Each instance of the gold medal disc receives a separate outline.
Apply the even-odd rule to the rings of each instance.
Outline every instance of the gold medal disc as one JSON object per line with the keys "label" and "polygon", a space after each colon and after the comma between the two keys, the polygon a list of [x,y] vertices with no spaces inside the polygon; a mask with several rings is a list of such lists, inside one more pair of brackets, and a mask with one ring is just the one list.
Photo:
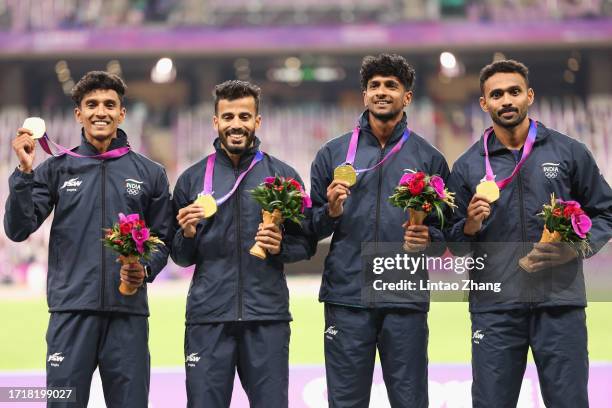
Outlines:
{"label": "gold medal disc", "polygon": [[491,203],[499,199],[500,195],[500,190],[496,183],[491,180],[487,180],[489,181],[484,181],[477,185],[476,189],[476,193],[485,197]]}
{"label": "gold medal disc", "polygon": [[352,165],[348,164],[344,164],[339,166],[334,169],[334,180],[346,181],[349,185],[349,187],[353,186],[356,182],[357,175],[355,170]]}
{"label": "gold medal disc", "polygon": [[204,210],[205,218],[208,218],[215,214],[217,210],[217,206],[216,202],[214,198],[211,194],[203,194],[205,195],[200,194],[194,202],[194,204],[201,206]]}

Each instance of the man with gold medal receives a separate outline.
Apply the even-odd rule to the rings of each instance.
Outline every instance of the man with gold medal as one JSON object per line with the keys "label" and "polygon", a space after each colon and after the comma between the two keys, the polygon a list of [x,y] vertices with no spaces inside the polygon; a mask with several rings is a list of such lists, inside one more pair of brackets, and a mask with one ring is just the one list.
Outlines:
{"label": "man with gold medal", "polygon": [[[186,386],[189,407],[226,408],[230,406],[235,374],[237,370],[251,407],[288,407],[288,361],[290,330],[289,296],[283,265],[310,257],[314,251],[315,243],[308,240],[300,225],[288,220],[279,227],[273,223],[262,224],[261,206],[252,198],[251,191],[268,177],[280,176],[293,179],[304,186],[297,172],[284,162],[261,151],[261,140],[255,135],[262,121],[259,112],[260,88],[248,82],[229,80],[215,87],[215,115],[212,122],[219,136],[214,142],[214,152],[187,169],[179,178],[174,191],[173,204],[177,222],[171,253],[173,260],[181,266],[196,265],[187,300],[185,351]],[[249,250],[255,241],[270,254],[264,260],[250,255]]]}
{"label": "man with gold medal", "polygon": [[428,333],[427,323],[428,298],[421,300],[376,301],[363,295],[369,288],[362,275],[367,264],[363,259],[362,244],[377,246],[396,242],[400,251],[403,243],[411,250],[419,253],[431,249],[431,242],[444,242],[443,234],[432,220],[424,225],[409,225],[407,212],[391,205],[388,198],[407,169],[448,177],[449,171],[445,159],[431,144],[408,128],[408,120],[404,110],[411,103],[415,72],[402,56],[383,54],[364,58],[361,69],[361,83],[365,110],[353,131],[328,142],[320,149],[311,167],[311,193],[313,208],[309,226],[318,240],[333,234],[330,251],[326,259],[319,299],[325,303],[325,329],[324,338],[328,400],[330,407],[368,407],[376,352],[378,350],[391,407],[428,407],[427,355]]}
{"label": "man with gold medal", "polygon": [[[528,68],[514,59],[495,62],[483,68],[480,75],[480,105],[491,117],[494,125],[454,163],[448,187],[456,193],[453,226],[446,231],[448,247],[458,256],[472,251],[472,258],[484,258],[484,269],[470,271],[470,279],[482,283],[501,283],[501,292],[471,291],[469,295],[472,326],[472,368],[473,374],[472,397],[474,407],[515,407],[518,401],[529,348],[531,348],[538,371],[544,404],[551,407],[588,407],[588,361],[585,316],[586,299],[581,259],[570,245],[537,243],[543,231],[543,221],[538,215],[553,193],[564,200],[575,200],[592,219],[591,246],[595,252],[612,237],[612,192],[585,145],[528,117],[528,108],[534,101],[534,90],[529,87]],[[531,267],[529,272],[519,267],[519,259],[527,255]]]}

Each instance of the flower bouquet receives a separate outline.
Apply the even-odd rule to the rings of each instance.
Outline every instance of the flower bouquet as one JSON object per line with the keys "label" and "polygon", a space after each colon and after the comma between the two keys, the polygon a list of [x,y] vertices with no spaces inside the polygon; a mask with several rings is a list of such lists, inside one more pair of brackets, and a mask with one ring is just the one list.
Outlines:
{"label": "flower bouquet", "polygon": [[[261,184],[251,191],[252,197],[262,206],[262,216],[264,224],[268,224],[273,223],[278,226],[285,220],[290,220],[299,224],[304,217],[304,208],[310,208],[312,204],[310,198],[305,192],[299,182],[292,178],[286,178],[279,176],[273,177],[266,177]],[[256,243],[250,250],[251,255],[264,259],[266,258],[266,251]]]}
{"label": "flower bouquet", "polygon": [[[103,239],[104,245],[114,250],[120,255],[119,260],[123,265],[138,263],[140,258],[149,259],[150,255],[158,250],[158,245],[165,245],[160,239],[154,236],[146,226],[144,220],[141,220],[139,214],[133,214],[125,215],[119,212],[119,223],[114,224],[112,228],[105,229],[105,235]],[[138,287],[121,281],[119,288],[120,294],[129,296],[136,293]]]}
{"label": "flower bouquet", "polygon": [[[576,250],[577,254],[582,257],[586,256],[592,251],[589,242],[589,234],[592,224],[591,220],[585,213],[578,202],[574,201],[565,201],[561,199],[556,199],[554,192],[551,196],[551,203],[543,206],[543,211],[538,214],[544,221],[544,229],[539,243],[566,243]],[[529,254],[519,260],[519,265],[528,272],[534,272],[533,263]]]}
{"label": "flower bouquet", "polygon": [[[433,175],[429,176],[422,172],[414,172],[410,171],[402,176],[392,195],[388,198],[391,204],[404,210],[409,212],[409,225],[422,225],[426,217],[434,210],[442,228],[444,225],[445,218],[443,208],[447,206],[453,209],[457,206],[454,203],[454,193],[449,192],[445,186],[444,180],[439,175]],[[409,249],[404,245],[405,251]]]}

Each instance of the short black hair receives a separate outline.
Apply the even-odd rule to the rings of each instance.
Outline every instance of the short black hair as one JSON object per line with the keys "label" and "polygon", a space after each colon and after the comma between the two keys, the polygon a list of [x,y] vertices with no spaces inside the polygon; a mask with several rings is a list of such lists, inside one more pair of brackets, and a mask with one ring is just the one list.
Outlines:
{"label": "short black hair", "polygon": [[218,105],[220,100],[228,100],[230,101],[250,96],[254,98],[255,102],[256,114],[259,110],[259,104],[261,96],[261,91],[260,87],[247,81],[235,80],[229,80],[215,86],[215,113],[218,113]]}
{"label": "short black hair", "polygon": [[384,53],[377,56],[367,56],[363,58],[360,72],[362,92],[367,89],[367,85],[370,79],[377,75],[386,76],[394,76],[398,78],[408,92],[412,90],[415,77],[415,71],[413,67],[408,64],[404,57],[396,54],[388,54]]}
{"label": "short black hair", "polygon": [[81,78],[71,90],[71,98],[79,108],[85,95],[95,90],[112,90],[116,91],[119,97],[121,105],[123,105],[123,100],[127,87],[123,80],[118,76],[105,71],[90,71]]}
{"label": "short black hair", "polygon": [[511,60],[502,60],[496,61],[484,67],[480,72],[480,86],[481,92],[484,96],[484,82],[492,76],[497,73],[517,73],[521,75],[525,80],[528,88],[529,86],[529,71],[527,67],[522,63],[515,60],[509,59]]}

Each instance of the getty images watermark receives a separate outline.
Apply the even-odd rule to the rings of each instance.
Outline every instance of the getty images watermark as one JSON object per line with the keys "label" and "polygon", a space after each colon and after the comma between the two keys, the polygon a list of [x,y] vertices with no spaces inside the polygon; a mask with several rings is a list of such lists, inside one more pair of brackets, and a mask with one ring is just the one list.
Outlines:
{"label": "getty images watermark", "polygon": [[389,282],[384,280],[381,275],[390,271],[413,275],[424,270],[434,270],[444,272],[451,272],[460,275],[470,271],[476,273],[485,269],[486,254],[481,257],[429,257],[424,254],[414,255],[404,253],[391,256],[379,256],[372,258],[372,274],[382,277],[372,281],[372,288],[376,291],[487,291],[497,293],[501,292],[501,282],[478,282],[471,279],[463,279],[459,281],[449,281],[425,279],[401,279]]}

